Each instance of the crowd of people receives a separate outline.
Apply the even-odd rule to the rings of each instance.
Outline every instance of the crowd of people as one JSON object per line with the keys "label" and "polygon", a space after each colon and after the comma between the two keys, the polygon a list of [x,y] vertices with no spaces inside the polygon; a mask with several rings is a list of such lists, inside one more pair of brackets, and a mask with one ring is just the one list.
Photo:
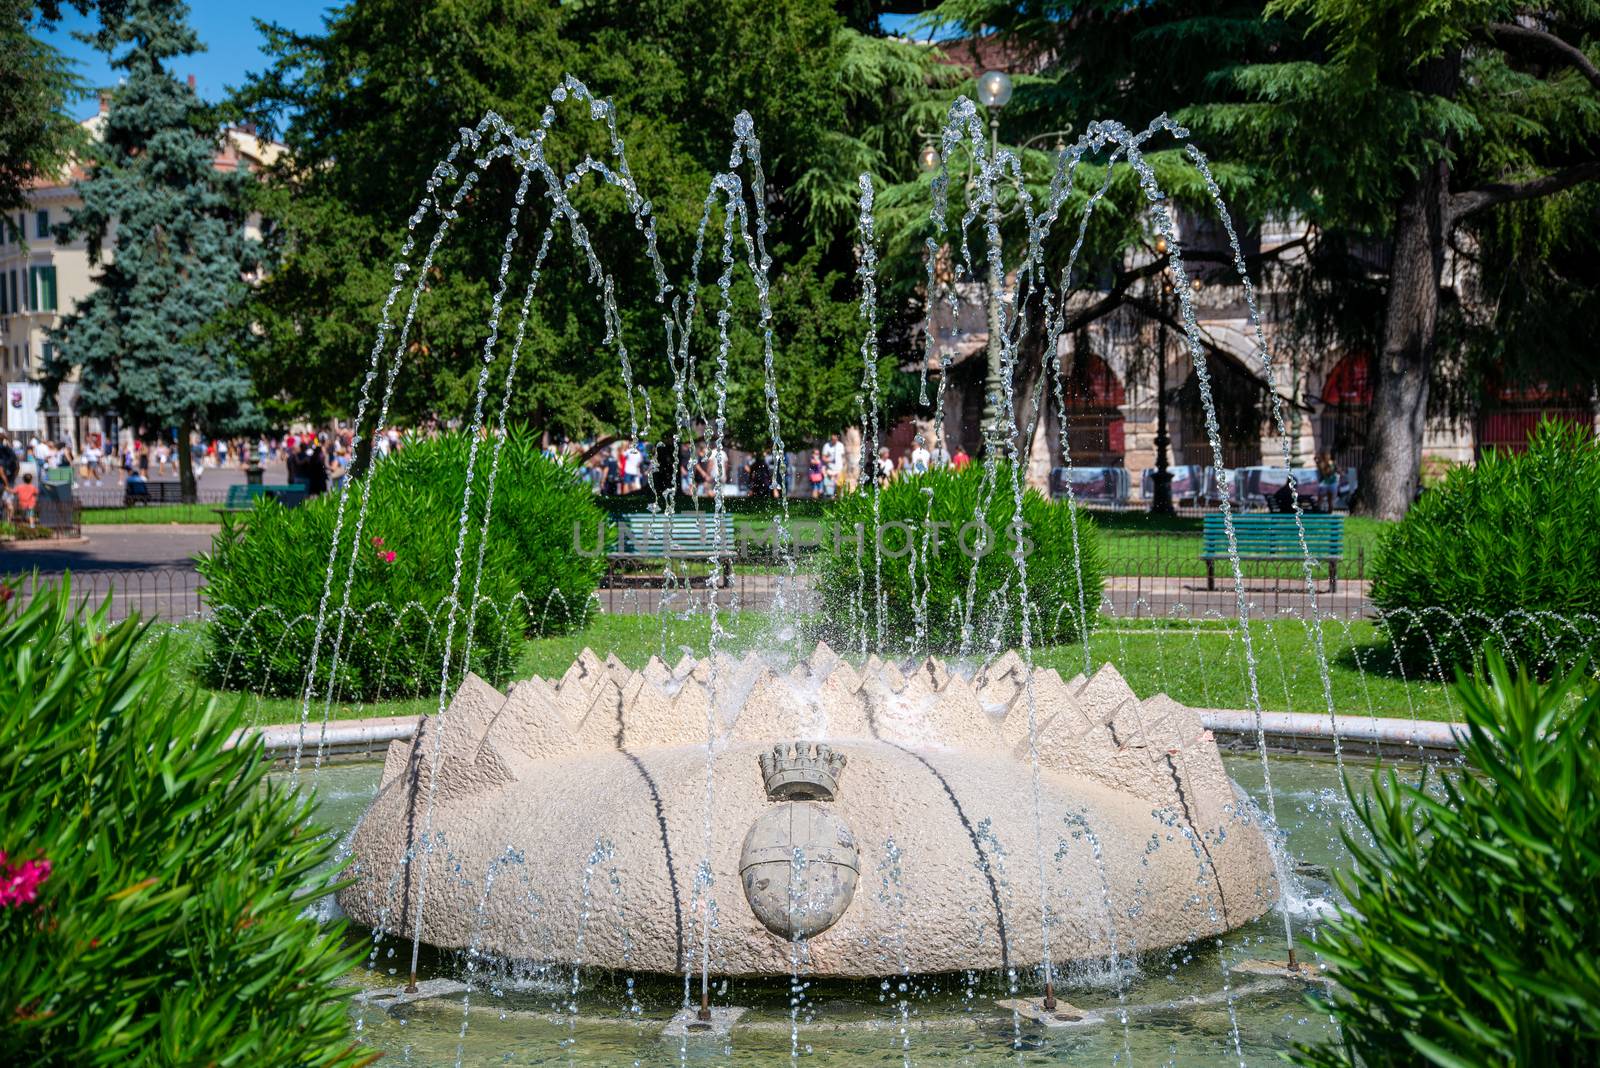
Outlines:
{"label": "crowd of people", "polygon": [[[965,468],[972,460],[960,446],[953,454],[937,444],[932,450],[920,440],[897,456],[888,445],[880,446],[875,454],[863,455],[847,446],[836,432],[822,446],[781,457],[761,452],[747,454],[727,472],[711,444],[703,441],[680,447],[677,465],[677,489],[686,496],[711,497],[721,484],[725,493],[756,497],[777,496],[831,498],[877,479],[882,484],[942,467]],[[598,494],[609,496],[627,495],[649,489],[656,461],[647,442],[633,439],[624,439],[600,444],[575,442],[545,448],[549,457],[569,456],[577,462],[582,476]]]}
{"label": "crowd of people", "polygon": [[[679,448],[677,486],[687,496],[711,497],[721,484],[725,493],[757,497],[779,496],[831,498],[877,480],[882,484],[942,467],[964,468],[971,459],[959,446],[953,455],[937,444],[931,450],[921,439],[898,455],[885,444],[872,453],[848,446],[837,432],[818,447],[781,457],[771,453],[733,454],[742,457],[728,472],[707,441]],[[81,452],[74,452],[71,440],[30,439],[27,443],[0,440],[0,501],[7,519],[36,510],[38,486],[48,468],[67,468],[73,473],[60,480],[98,486],[119,479],[128,487],[180,474],[176,442],[162,437],[150,442],[128,439],[116,446],[91,433]],[[352,464],[355,444],[351,430],[343,429],[211,438],[195,435],[189,444],[191,464],[197,479],[207,471],[283,464],[287,482],[304,484],[310,496],[341,487]],[[659,458],[645,440],[625,438],[607,441],[552,441],[543,448],[547,458],[566,458],[598,495],[621,496],[648,490]],[[408,440],[438,432],[436,426],[407,431],[392,425],[376,435],[372,446],[380,458],[403,449]],[[30,460],[40,477],[17,471]]]}
{"label": "crowd of people", "polygon": [[[153,480],[179,478],[180,459],[175,441],[164,437],[149,441],[126,438],[118,445],[109,444],[100,433],[88,434],[81,451],[76,451],[69,436],[56,440],[32,436],[28,441],[0,438],[0,512],[7,522],[31,520],[37,511],[38,488],[41,482],[73,482],[87,486],[120,485],[133,494]],[[208,438],[195,434],[189,445],[192,469],[198,480],[205,472],[283,464],[287,482],[304,484],[310,496],[341,487],[351,465],[354,446],[353,432],[346,429]],[[375,437],[374,448],[381,457],[402,449],[408,433],[392,426]]]}

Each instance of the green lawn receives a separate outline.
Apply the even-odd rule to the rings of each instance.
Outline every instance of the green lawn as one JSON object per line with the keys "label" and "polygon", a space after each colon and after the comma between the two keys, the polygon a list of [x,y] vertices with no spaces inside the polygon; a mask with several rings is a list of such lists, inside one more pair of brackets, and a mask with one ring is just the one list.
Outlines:
{"label": "green lawn", "polygon": [[219,504],[168,504],[109,508],[84,508],[79,510],[80,525],[87,526],[127,524],[148,525],[187,524],[220,524]]}
{"label": "green lawn", "polygon": [[[1089,646],[1091,666],[1112,661],[1141,697],[1163,692],[1198,707],[1250,708],[1249,690],[1242,643],[1235,627],[1229,625],[1124,621],[1094,633]],[[1434,682],[1405,681],[1390,671],[1386,652],[1370,622],[1325,625],[1324,635],[1334,707],[1339,716],[1386,716],[1449,719],[1455,715],[1444,689]],[[585,645],[603,657],[610,652],[632,667],[641,667],[653,653],[673,663],[688,649],[700,656],[707,648],[711,624],[703,614],[687,618],[619,614],[599,616],[589,628],[573,634],[526,641],[514,677],[559,676]],[[1261,706],[1268,711],[1324,712],[1327,708],[1311,630],[1296,620],[1254,622],[1251,628]],[[409,715],[436,710],[437,696],[367,703],[335,701],[328,711],[332,719]],[[764,613],[747,612],[724,616],[725,649],[738,653],[770,637],[771,621]],[[247,700],[249,720],[258,724],[299,722],[300,700],[224,693],[222,698]],[[1070,676],[1084,669],[1082,645],[1036,649],[1036,662]],[[173,629],[186,650],[190,671],[201,652],[202,624],[189,623]],[[320,699],[310,712],[320,722],[323,705]]]}

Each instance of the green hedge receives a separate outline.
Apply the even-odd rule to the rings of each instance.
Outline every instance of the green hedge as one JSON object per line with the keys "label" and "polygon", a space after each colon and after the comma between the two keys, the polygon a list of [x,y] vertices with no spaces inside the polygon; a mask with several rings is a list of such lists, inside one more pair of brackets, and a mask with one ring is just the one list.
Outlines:
{"label": "green hedge", "polygon": [[[438,689],[446,642],[469,445],[462,435],[449,435],[410,446],[373,467],[360,543],[352,547],[361,483],[350,488],[318,666],[317,691],[326,694],[345,578],[355,553],[352,587],[333,692],[339,700],[363,700],[424,694]],[[469,668],[493,682],[506,679],[523,634],[559,632],[586,623],[605,560],[593,551],[594,533],[604,519],[570,466],[546,460],[531,435],[515,431],[506,441],[500,460],[469,648],[465,612],[459,614],[451,647],[451,676]],[[205,595],[213,607],[203,674],[207,684],[291,696],[301,692],[310,663],[339,502],[331,493],[290,510],[264,499],[240,520],[227,520],[198,566],[206,581]],[[491,442],[479,450],[462,567],[461,602],[471,598],[480,555],[480,537],[492,460]],[[577,551],[574,531],[579,532],[590,555]]]}
{"label": "green hedge", "polygon": [[335,838],[313,823],[313,802],[266,776],[268,766],[258,745],[223,748],[241,716],[181,688],[167,644],[140,651],[147,631],[136,619],[108,626],[104,609],[92,615],[76,614],[65,586],[40,591],[24,612],[0,604],[0,844],[11,873],[34,865],[30,888],[0,904],[0,1049],[7,1064],[85,1066],[146,1064],[353,1065],[361,1058],[349,1032],[342,978],[360,958],[360,945],[344,943],[342,924],[321,924],[307,908],[332,890]]}
{"label": "green hedge", "polygon": [[1381,539],[1372,568],[1371,598],[1384,611],[1391,638],[1410,664],[1420,671],[1470,664],[1487,644],[1545,674],[1595,649],[1600,598],[1600,443],[1586,430],[1548,421],[1536,430],[1525,453],[1488,452],[1475,466],[1456,468]]}
{"label": "green hedge", "polygon": [[[875,519],[872,491],[863,490],[841,497],[829,512],[825,542],[815,559],[823,607],[821,636],[849,648],[865,629],[869,645],[876,647],[877,621],[874,592],[880,565],[885,606],[884,645],[889,652],[911,649],[920,619],[926,632],[921,648],[945,652],[967,650],[977,654],[1021,643],[1021,620],[1012,529],[1015,499],[1012,469],[1001,465],[993,482],[986,484],[984,469],[974,464],[962,471],[942,470],[895,481],[880,491]],[[1106,563],[1102,538],[1092,518],[1080,508],[1075,516],[1086,620],[1081,615],[1070,508],[1028,488],[1023,498],[1032,642],[1042,645],[1075,641],[1098,615]],[[963,616],[970,629],[963,637]]]}
{"label": "green hedge", "polygon": [[1432,1065],[1593,1065],[1600,1038],[1600,743],[1600,693],[1580,670],[1544,688],[1491,655],[1480,685],[1463,680],[1453,688],[1467,728],[1463,771],[1413,785],[1414,771],[1374,773],[1372,795],[1351,799],[1363,833],[1341,832],[1355,862],[1350,873],[1335,875],[1348,904],[1310,946],[1331,964],[1336,993],[1312,1001],[1338,1026],[1336,1041],[1295,1051],[1295,1063],[1314,1068]]}

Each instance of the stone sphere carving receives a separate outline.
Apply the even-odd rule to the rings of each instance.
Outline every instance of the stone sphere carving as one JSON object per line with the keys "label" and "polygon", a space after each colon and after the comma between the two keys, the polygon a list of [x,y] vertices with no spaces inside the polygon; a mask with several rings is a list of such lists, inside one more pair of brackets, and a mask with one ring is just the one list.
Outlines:
{"label": "stone sphere carving", "polygon": [[767,930],[790,942],[811,937],[829,929],[843,917],[853,898],[859,874],[859,856],[849,827],[822,806],[808,802],[788,802],[773,807],[756,820],[745,837],[739,863],[741,881],[752,912]]}

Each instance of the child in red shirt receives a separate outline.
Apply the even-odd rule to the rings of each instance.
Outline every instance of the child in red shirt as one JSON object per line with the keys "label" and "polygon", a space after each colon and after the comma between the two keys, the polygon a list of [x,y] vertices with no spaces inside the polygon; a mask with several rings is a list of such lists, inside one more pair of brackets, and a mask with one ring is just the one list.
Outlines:
{"label": "child in red shirt", "polygon": [[33,485],[33,475],[24,473],[21,482],[14,491],[18,507],[22,515],[26,517],[30,526],[34,525],[35,511],[37,503],[37,487]]}

